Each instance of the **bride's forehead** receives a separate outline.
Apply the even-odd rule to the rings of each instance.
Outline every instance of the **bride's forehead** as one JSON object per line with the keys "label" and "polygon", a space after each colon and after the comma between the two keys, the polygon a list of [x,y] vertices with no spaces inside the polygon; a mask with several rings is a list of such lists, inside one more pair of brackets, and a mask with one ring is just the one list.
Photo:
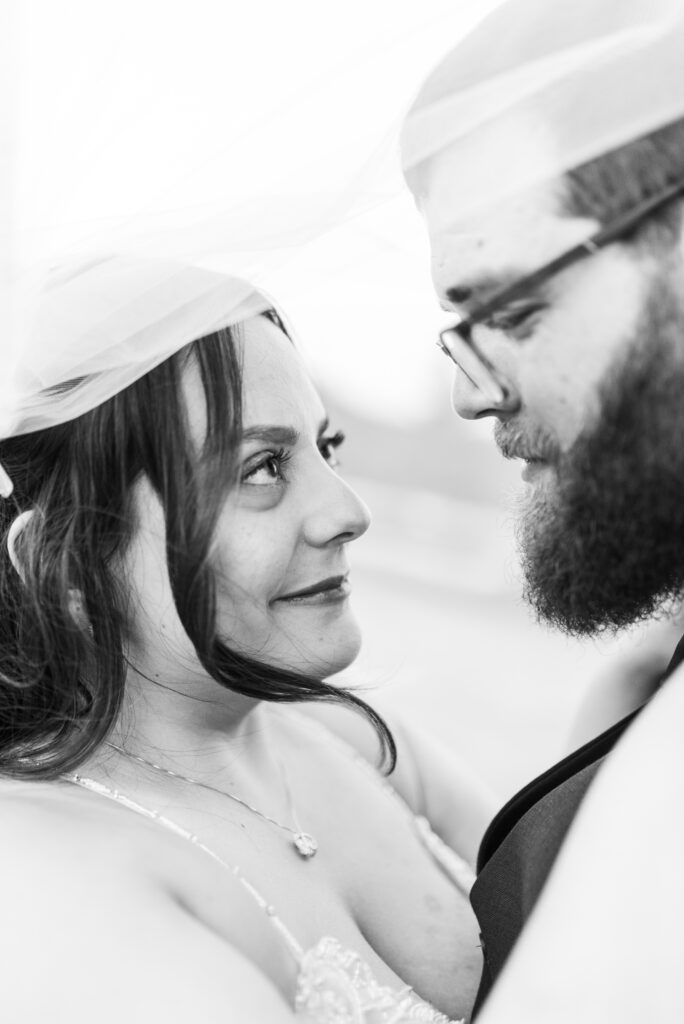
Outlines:
{"label": "bride's forehead", "polygon": [[[324,419],[323,406],[301,358],[294,345],[284,332],[263,315],[241,323],[234,332],[235,356],[239,365],[242,387],[242,417],[245,428],[255,424],[285,424],[301,430],[307,428],[310,420],[317,423]],[[183,391],[192,435],[198,440],[203,437],[206,429],[206,397],[199,364],[192,358],[187,364],[183,374]],[[226,401],[232,401],[229,384],[226,380]]]}
{"label": "bride's forehead", "polygon": [[301,357],[291,340],[274,324],[265,317],[258,317],[245,323],[240,330],[240,351],[242,366],[244,420],[246,425],[251,420],[258,422],[275,422],[286,416],[289,422],[313,415],[318,418],[322,405]]}

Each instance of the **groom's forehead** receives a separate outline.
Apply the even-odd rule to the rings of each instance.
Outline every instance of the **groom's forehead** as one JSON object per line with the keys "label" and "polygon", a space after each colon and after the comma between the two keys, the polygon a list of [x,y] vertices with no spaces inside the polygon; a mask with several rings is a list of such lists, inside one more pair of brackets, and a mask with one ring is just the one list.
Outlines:
{"label": "groom's forehead", "polygon": [[453,298],[454,291],[470,290],[474,300],[479,301],[487,294],[538,268],[559,253],[587,237],[595,226],[593,221],[568,217],[562,209],[563,185],[559,180],[544,183],[517,195],[471,210],[462,201],[456,168],[457,156],[446,151],[432,160],[411,182],[418,206],[425,219],[430,239],[433,280],[440,300],[447,306],[458,300]]}
{"label": "groom's forehead", "polygon": [[475,139],[465,138],[438,148],[425,160],[411,165],[409,148],[404,149],[404,171],[407,182],[426,221],[431,243],[433,276],[441,299],[446,276],[509,274],[520,276],[535,269],[562,250],[564,239],[580,240],[588,233],[585,228],[569,232],[563,205],[564,180],[548,170],[558,165],[557,140],[555,134],[544,121],[516,114],[499,121],[491,131]]}

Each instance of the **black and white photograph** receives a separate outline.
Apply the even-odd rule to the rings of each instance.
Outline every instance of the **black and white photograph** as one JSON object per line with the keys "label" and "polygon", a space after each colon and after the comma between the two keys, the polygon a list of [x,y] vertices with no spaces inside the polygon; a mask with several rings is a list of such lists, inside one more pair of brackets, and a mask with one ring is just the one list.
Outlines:
{"label": "black and white photograph", "polygon": [[16,1024],[684,1024],[684,0],[116,0],[0,0],[0,1021]]}

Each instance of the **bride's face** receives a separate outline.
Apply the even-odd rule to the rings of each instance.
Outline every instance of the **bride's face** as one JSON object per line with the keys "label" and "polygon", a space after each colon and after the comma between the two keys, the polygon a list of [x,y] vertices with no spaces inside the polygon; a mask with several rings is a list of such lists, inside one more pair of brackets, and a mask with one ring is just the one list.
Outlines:
{"label": "bride's face", "polygon": [[[322,404],[291,341],[265,317],[256,317],[242,326],[240,344],[243,360],[243,440],[240,453],[240,480],[227,498],[215,534],[212,557],[218,588],[218,631],[222,639],[235,650],[267,663],[320,677],[346,668],[359,652],[360,632],[350,607],[346,545],[364,533],[369,525],[368,509],[335,470],[337,438],[331,433]],[[155,638],[146,653],[169,683],[181,671],[185,680],[199,666],[175,611],[165,564],[161,507],[147,485],[139,493],[139,529],[130,551],[128,571],[139,597],[134,637]],[[203,390],[198,371],[190,366],[183,382],[193,431],[201,444],[205,423]]]}

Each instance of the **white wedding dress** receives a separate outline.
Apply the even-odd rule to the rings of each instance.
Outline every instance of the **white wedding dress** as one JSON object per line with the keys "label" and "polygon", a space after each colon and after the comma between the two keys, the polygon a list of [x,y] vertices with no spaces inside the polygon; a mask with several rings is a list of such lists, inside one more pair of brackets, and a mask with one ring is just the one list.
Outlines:
{"label": "white wedding dress", "polygon": [[[157,812],[94,780],[77,775],[63,777],[99,795],[113,799],[191,842],[238,880],[266,914],[294,958],[297,968],[295,1011],[305,1024],[464,1024],[451,1019],[415,995],[410,986],[396,987],[379,984],[369,966],[357,952],[345,946],[333,936],[323,936],[311,949],[304,949],[270,904],[236,866],[227,863],[186,829]],[[389,783],[383,782],[387,789],[401,804],[426,848],[455,885],[467,894],[474,880],[473,869],[434,833],[425,817],[415,816]],[[351,751],[346,751],[379,781],[383,781],[367,762]]]}

